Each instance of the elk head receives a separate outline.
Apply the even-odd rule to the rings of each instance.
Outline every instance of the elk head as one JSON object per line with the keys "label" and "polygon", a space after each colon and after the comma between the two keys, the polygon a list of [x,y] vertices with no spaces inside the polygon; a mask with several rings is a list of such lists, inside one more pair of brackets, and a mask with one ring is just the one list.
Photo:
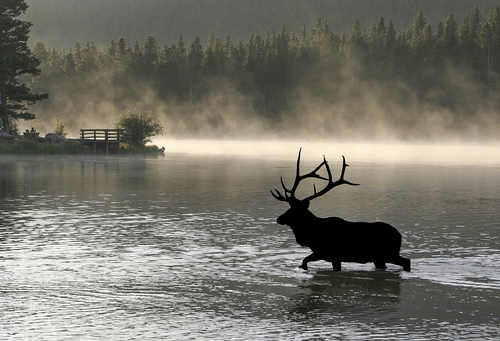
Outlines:
{"label": "elk head", "polygon": [[[331,171],[325,157],[323,157],[323,162],[312,171],[304,175],[300,175],[300,162],[301,150],[300,148],[297,161],[295,181],[291,189],[287,189],[281,176],[281,183],[283,188],[284,194],[277,190],[271,191],[273,197],[278,200],[287,202],[291,208],[277,219],[277,223],[289,225],[293,228],[293,225],[300,225],[315,216],[308,210],[310,201],[325,194],[333,188],[343,184],[346,184],[355,186],[360,184],[352,183],[344,179],[345,170],[348,166],[343,155],[343,164],[340,177],[337,181],[333,181]],[[318,192],[315,185],[313,183],[314,192],[313,194],[303,199],[299,199],[294,195],[301,181],[308,178],[313,178],[327,181],[326,186]],[[318,172],[324,165],[328,176],[328,178],[319,175]]]}

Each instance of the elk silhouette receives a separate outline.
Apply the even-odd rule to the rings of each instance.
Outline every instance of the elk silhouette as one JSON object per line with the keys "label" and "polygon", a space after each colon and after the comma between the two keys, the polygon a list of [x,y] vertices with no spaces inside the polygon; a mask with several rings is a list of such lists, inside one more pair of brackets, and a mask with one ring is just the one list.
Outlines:
{"label": "elk silhouette", "polygon": [[[345,180],[344,176],[347,165],[343,156],[343,165],[339,180],[332,182],[332,175],[328,164],[324,156],[322,163],[311,172],[301,176],[299,172],[301,151],[300,149],[297,161],[295,181],[292,188],[288,190],[281,177],[281,184],[284,191],[284,196],[276,189],[270,193],[278,200],[287,202],[291,207],[276,220],[278,224],[290,226],[299,245],[309,247],[313,252],[304,259],[299,267],[307,271],[309,262],[324,260],[331,263],[334,271],[341,271],[341,262],[349,262],[364,263],[373,262],[376,268],[386,269],[386,262],[402,266],[405,271],[411,271],[411,261],[399,255],[402,237],[398,230],[390,225],[382,222],[369,223],[365,222],[349,222],[337,217],[320,218],[316,216],[308,209],[311,200],[323,195],[335,187],[344,184],[355,186],[359,185]],[[314,194],[301,200],[296,198],[295,193],[301,181],[309,178],[325,180],[329,183],[318,193],[314,184]],[[328,179],[317,173],[324,165],[328,175]]]}

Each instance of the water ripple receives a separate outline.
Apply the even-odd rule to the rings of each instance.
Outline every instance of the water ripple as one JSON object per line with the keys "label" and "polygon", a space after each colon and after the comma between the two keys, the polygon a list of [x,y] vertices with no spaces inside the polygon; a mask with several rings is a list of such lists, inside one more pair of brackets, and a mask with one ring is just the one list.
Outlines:
{"label": "water ripple", "polygon": [[[391,265],[387,271],[374,270],[373,264],[343,264],[343,271],[335,274],[327,262],[313,262],[308,272],[296,268],[309,251],[297,245],[289,228],[277,225],[274,219],[286,208],[278,205],[268,205],[263,196],[271,187],[269,171],[277,180],[283,169],[254,160],[184,160],[154,159],[139,165],[126,161],[78,161],[64,163],[68,173],[58,174],[54,169],[54,162],[42,163],[38,169],[47,178],[46,182],[33,181],[25,171],[21,172],[33,191],[23,190],[0,194],[0,314],[3,322],[0,328],[0,339],[75,340],[163,340],[167,339],[266,340],[431,340],[496,340],[500,335],[497,307],[500,302],[500,245],[497,221],[500,216],[496,189],[483,186],[478,191],[464,191],[460,175],[456,184],[449,184],[450,176],[436,180],[432,169],[407,170],[412,180],[395,177],[390,168],[367,167],[378,181],[395,185],[391,188],[364,187],[354,196],[346,191],[334,209],[353,220],[371,220],[365,212],[386,212],[378,218],[399,227],[404,237],[403,254],[412,259],[412,273]],[[331,203],[318,202],[318,216],[332,213]],[[453,201],[441,192],[448,188],[459,196]],[[420,187],[402,190],[408,182],[418,182]],[[435,202],[414,207],[423,198]],[[439,194],[433,181],[444,181]],[[56,179],[63,179],[67,185],[61,189]],[[115,184],[106,182],[116,177],[121,180]]]}

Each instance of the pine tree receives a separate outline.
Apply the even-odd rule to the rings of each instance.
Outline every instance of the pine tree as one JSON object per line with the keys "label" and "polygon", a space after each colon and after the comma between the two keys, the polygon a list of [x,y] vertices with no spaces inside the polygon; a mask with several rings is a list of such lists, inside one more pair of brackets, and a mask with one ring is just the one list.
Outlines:
{"label": "pine tree", "polygon": [[202,68],[203,58],[203,50],[200,39],[197,35],[189,47],[188,58],[188,72],[190,101],[191,105],[198,94],[197,88],[198,82],[200,78],[200,72]]}
{"label": "pine tree", "polygon": [[411,68],[409,71],[410,76],[414,85],[415,103],[418,103],[418,95],[421,88],[429,85],[430,84],[425,77],[429,75],[429,70],[434,44],[434,37],[431,26],[427,22],[421,9],[419,11],[413,21],[413,25],[409,27],[407,36],[411,61]]}
{"label": "pine tree", "polygon": [[452,13],[449,13],[448,17],[444,26],[443,37],[443,45],[447,59],[455,62],[458,60],[459,48],[458,42],[459,44],[458,30],[457,25]]}
{"label": "pine tree", "polygon": [[120,38],[115,45],[114,50],[113,48],[114,54],[110,57],[114,60],[116,69],[120,72],[124,72],[130,65],[132,52],[128,44],[124,38]]}
{"label": "pine tree", "polygon": [[498,56],[500,53],[500,8],[498,5],[495,7],[491,7],[486,17],[481,33],[482,48],[484,49],[486,55],[487,73],[488,84],[490,95],[496,80],[496,75],[500,70],[499,60]]}
{"label": "pine tree", "polygon": [[9,0],[0,2],[0,118],[4,132],[10,133],[10,126],[15,123],[18,119],[31,120],[36,116],[28,111],[27,105],[31,105],[41,100],[48,98],[48,94],[44,93],[38,94],[33,94],[28,86],[20,81],[20,76],[27,75],[36,76],[41,72],[38,68],[40,62],[29,48],[27,44],[31,23],[17,18],[27,10],[28,6],[24,0]]}
{"label": "pine tree", "polygon": [[365,39],[359,18],[356,18],[352,28],[348,42],[349,47],[349,51],[351,58],[356,59],[362,59],[366,54],[367,45]]}
{"label": "pine tree", "polygon": [[139,61],[138,64],[138,70],[141,77],[147,79],[153,76],[155,69],[155,63],[157,62],[159,53],[159,46],[155,39],[151,36],[148,36],[142,48],[141,53],[137,56]]}

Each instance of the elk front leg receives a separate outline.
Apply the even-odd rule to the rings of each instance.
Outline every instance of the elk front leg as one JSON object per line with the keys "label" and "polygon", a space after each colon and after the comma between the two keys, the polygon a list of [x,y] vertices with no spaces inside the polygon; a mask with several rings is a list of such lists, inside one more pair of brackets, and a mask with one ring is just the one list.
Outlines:
{"label": "elk front leg", "polygon": [[300,266],[298,267],[304,269],[304,270],[308,270],[308,265],[307,267],[308,262],[318,261],[322,259],[322,258],[318,256],[318,255],[313,252],[313,253],[308,256],[304,258]]}
{"label": "elk front leg", "polygon": [[411,263],[410,259],[404,258],[400,256],[398,256],[389,263],[392,263],[403,267],[405,271],[411,271]]}
{"label": "elk front leg", "polygon": [[334,272],[338,272],[341,271],[341,261],[333,261],[331,262],[333,269]]}

